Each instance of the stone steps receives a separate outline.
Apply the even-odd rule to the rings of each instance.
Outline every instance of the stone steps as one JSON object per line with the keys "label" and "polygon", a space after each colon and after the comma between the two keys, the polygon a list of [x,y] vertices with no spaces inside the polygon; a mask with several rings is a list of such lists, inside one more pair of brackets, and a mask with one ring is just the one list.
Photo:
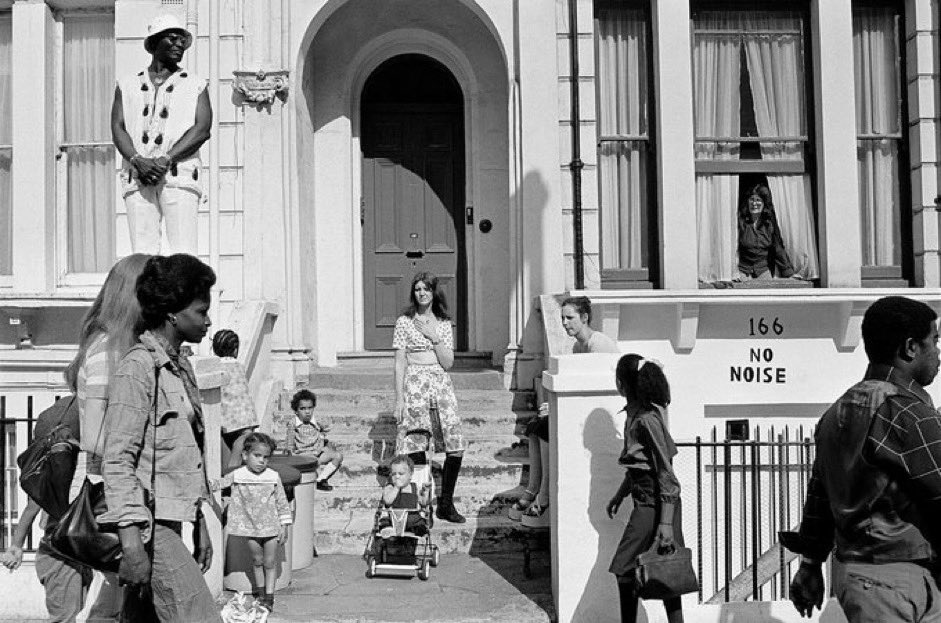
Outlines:
{"label": "stone steps", "polygon": [[[528,473],[528,466],[522,463],[493,463],[481,460],[470,454],[465,455],[455,495],[460,495],[472,488],[479,487],[484,491],[489,491],[493,497],[508,489],[512,489],[521,484],[525,484]],[[376,491],[387,482],[385,468],[371,460],[367,463],[358,455],[353,455],[344,459],[344,463],[330,479],[330,484],[336,487],[338,491],[345,487],[358,488],[357,493],[371,489]],[[436,466],[432,471],[436,484],[436,491],[440,491],[440,471]],[[319,492],[318,495],[329,495],[337,493]]]}
{"label": "stone steps", "polygon": [[[392,388],[394,380],[394,371],[391,365],[388,369],[360,368],[342,368],[320,369],[310,374],[309,383],[311,388],[354,389],[367,390],[376,389],[383,390]],[[501,370],[487,369],[458,369],[450,372],[455,389],[499,390],[504,388],[505,377]]]}
{"label": "stone steps", "polygon": [[[317,396],[317,406],[316,415],[339,413],[356,413],[362,410],[376,412],[391,412],[394,406],[394,393],[391,381],[385,387],[375,388],[316,388],[312,386],[312,390]],[[536,411],[534,391],[510,391],[501,389],[456,388],[455,394],[461,412],[518,411]],[[290,402],[293,392],[287,391],[281,393],[279,410],[290,410]]]}
{"label": "stone steps", "polygon": [[[343,363],[336,368],[315,370],[310,377],[309,387],[317,394],[317,417],[331,426],[326,436],[344,455],[344,465],[330,480],[335,490],[328,492],[316,491],[314,497],[315,541],[320,554],[361,554],[373,527],[374,515],[385,479],[384,470],[393,454],[396,428],[392,412],[393,400],[391,359],[362,357],[353,364]],[[503,387],[502,372],[482,367],[452,371],[466,443],[463,465],[455,493],[455,505],[468,519],[466,525],[437,521],[431,534],[443,553],[459,553],[521,549],[528,532],[507,518],[508,507],[522,492],[528,476],[527,456],[504,458],[500,453],[519,440],[526,423],[535,416],[533,392],[511,392]],[[294,416],[289,407],[292,391],[283,391],[275,415],[275,438],[283,437]],[[440,469],[445,455],[437,453],[432,460],[436,489],[440,492]]]}

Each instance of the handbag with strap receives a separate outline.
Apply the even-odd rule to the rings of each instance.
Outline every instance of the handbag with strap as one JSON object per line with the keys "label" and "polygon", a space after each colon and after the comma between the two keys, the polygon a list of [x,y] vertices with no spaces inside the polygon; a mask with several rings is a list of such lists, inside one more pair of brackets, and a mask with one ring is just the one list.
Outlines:
{"label": "handbag with strap", "polygon": [[[661,600],[674,598],[700,589],[692,564],[692,554],[690,548],[672,546],[668,548],[662,548],[656,536],[650,548],[637,556],[635,576],[639,596],[643,599],[654,599]],[[675,454],[676,450],[665,424],[665,410],[662,406],[654,404],[656,416],[662,428],[667,444],[666,451]],[[673,470],[670,464],[661,464],[658,453],[651,453],[656,471]]]}
{"label": "handbag with strap", "polygon": [[[118,572],[122,555],[120,538],[116,526],[101,527],[96,519],[107,510],[103,482],[94,483],[86,478],[80,491],[45,542],[55,556],[101,571]],[[159,393],[159,366],[155,370],[155,385],[153,409],[153,421],[148,423],[153,429],[153,454],[150,492],[144,491],[146,505],[153,519],[155,511],[155,488],[157,401]],[[104,423],[103,421],[95,446],[96,454]]]}
{"label": "handbag with strap", "polygon": [[673,547],[661,552],[656,538],[648,551],[638,555],[635,575],[639,598],[661,600],[673,598],[699,590],[698,581],[693,567],[691,549],[683,547]]}
{"label": "handbag with strap", "polygon": [[68,494],[76,465],[78,447],[76,441],[78,426],[77,406],[74,394],[60,399],[38,415],[33,441],[17,458],[17,464],[20,470],[19,483],[24,492],[32,499],[53,519],[57,519],[63,515],[69,506]]}

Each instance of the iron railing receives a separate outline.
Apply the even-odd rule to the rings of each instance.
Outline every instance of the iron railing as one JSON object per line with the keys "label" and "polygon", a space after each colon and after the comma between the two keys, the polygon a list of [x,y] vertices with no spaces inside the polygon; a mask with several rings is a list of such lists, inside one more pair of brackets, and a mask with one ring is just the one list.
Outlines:
{"label": "iron railing", "polygon": [[[36,396],[28,395],[25,400],[25,405],[14,410],[19,412],[11,415],[7,396],[0,396],[0,473],[2,477],[0,481],[0,550],[4,550],[11,544],[12,536],[26,503],[26,497],[20,489],[18,483],[19,471],[15,459],[31,442],[38,414],[47,406],[37,407],[38,401]],[[35,524],[27,536],[23,551],[33,552],[38,544],[38,529]],[[53,401],[50,396],[49,405]]]}
{"label": "iron railing", "polygon": [[[700,582],[699,600],[705,604],[733,601],[786,599],[794,556],[778,544],[778,531],[795,529],[799,524],[805,493],[810,477],[814,448],[812,440],[806,437],[803,428],[776,430],[770,427],[764,440],[757,426],[750,441],[718,440],[715,427],[708,442],[699,437],[693,442],[677,443],[678,456],[674,458],[674,467],[683,483],[695,479],[696,521],[696,557]],[[688,502],[692,496],[684,492],[683,498]]]}

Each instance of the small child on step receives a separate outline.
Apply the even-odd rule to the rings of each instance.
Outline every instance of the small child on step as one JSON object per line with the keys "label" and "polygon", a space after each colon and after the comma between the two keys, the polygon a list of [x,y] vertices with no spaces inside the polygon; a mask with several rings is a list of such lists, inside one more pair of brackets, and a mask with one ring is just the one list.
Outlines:
{"label": "small child on step", "polygon": [[245,438],[258,427],[259,423],[249,391],[245,370],[237,358],[240,344],[238,335],[233,330],[223,329],[214,334],[212,344],[213,353],[220,358],[221,369],[226,373],[228,380],[221,390],[221,418],[222,438],[230,454],[226,463],[230,467],[236,467],[240,465]]}
{"label": "small child on step", "polygon": [[431,485],[427,482],[422,483],[420,487],[412,481],[415,466],[411,457],[405,454],[399,454],[393,458],[390,464],[390,483],[383,488],[382,499],[382,509],[390,511],[385,513],[379,518],[378,529],[393,528],[393,522],[396,515],[395,511],[400,511],[400,516],[404,515],[405,520],[404,531],[410,532],[418,536],[424,536],[428,531],[428,524],[427,520]]}
{"label": "small child on step", "polygon": [[334,487],[328,483],[329,478],[340,468],[344,457],[334,445],[328,442],[325,433],[329,431],[329,426],[323,423],[319,423],[314,417],[314,410],[316,406],[316,395],[308,389],[302,389],[294,394],[291,403],[291,407],[295,414],[296,418],[294,426],[294,446],[293,453],[316,457],[319,463],[317,489],[324,491],[331,491]]}
{"label": "small child on step", "polygon": [[275,441],[265,433],[252,432],[245,439],[242,454],[243,465],[212,484],[214,490],[231,486],[231,494],[227,514],[227,528],[229,536],[245,537],[253,559],[253,594],[269,611],[273,609],[274,595],[277,578],[277,556],[279,548],[287,539],[287,528],[292,522],[292,514],[281,479],[277,472],[267,466],[269,457],[275,449]]}

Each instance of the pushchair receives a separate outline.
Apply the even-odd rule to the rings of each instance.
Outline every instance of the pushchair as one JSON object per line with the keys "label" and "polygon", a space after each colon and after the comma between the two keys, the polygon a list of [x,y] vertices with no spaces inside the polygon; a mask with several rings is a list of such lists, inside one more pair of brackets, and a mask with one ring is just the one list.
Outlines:
{"label": "pushchair", "polygon": [[[429,449],[431,437],[430,432],[424,429],[408,430],[411,435],[424,435],[428,442],[425,449],[426,462],[415,466],[412,476],[412,482],[419,490],[425,483],[429,485],[429,506],[422,508],[418,507],[409,509],[385,508],[381,500],[375,513],[373,527],[367,539],[364,555],[367,564],[366,577],[371,578],[380,575],[403,576],[417,575],[420,580],[427,580],[430,576],[430,568],[439,566],[440,556],[438,546],[432,541],[431,530],[433,522],[434,480],[432,475]],[[424,529],[411,532],[408,528],[418,524],[423,525]]]}

